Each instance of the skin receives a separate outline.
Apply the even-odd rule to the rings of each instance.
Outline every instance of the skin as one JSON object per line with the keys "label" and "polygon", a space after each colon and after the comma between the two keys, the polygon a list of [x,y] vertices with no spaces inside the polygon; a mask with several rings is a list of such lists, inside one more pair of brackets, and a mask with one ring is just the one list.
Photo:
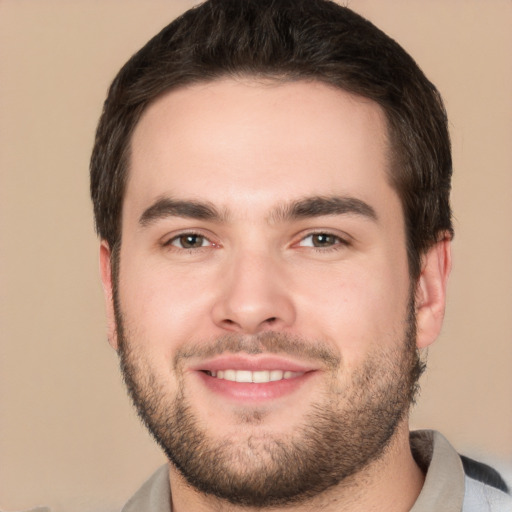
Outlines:
{"label": "skin", "polygon": [[[398,196],[388,183],[388,144],[385,117],[378,104],[317,82],[276,83],[226,79],[176,90],[162,96],[147,109],[133,133],[130,173],[123,205],[119,281],[119,299],[126,330],[171,397],[178,393],[178,377],[172,366],[176,354],[193,344],[206,345],[217,337],[233,333],[249,337],[271,330],[322,342],[343,361],[336,378],[341,388],[365,361],[383,349],[400,348],[404,336],[411,285],[408,272],[403,215]],[[261,430],[283,439],[300,424],[319,395],[329,388],[329,376],[319,363],[294,356],[287,359],[309,367],[310,377],[280,396],[238,396],[234,385],[228,394],[208,388],[196,370],[204,361],[188,360],[183,367],[182,382],[193,412],[213,440],[228,436],[234,444]],[[407,417],[402,420],[383,456],[342,484],[303,504],[294,505],[294,510],[409,510],[420,492],[424,477],[409,452]],[[418,348],[427,347],[438,336],[444,313],[446,282],[450,268],[450,242],[444,238],[422,257],[422,273],[415,287]],[[192,489],[170,463],[173,510],[237,510]],[[289,206],[308,197],[352,198],[370,209],[301,217],[283,215]],[[118,349],[111,275],[111,254],[107,242],[101,242],[100,263],[108,314],[110,344]],[[164,198],[210,205],[220,214],[213,218],[192,218],[155,205]],[[184,249],[180,235],[194,233],[201,247]],[[330,235],[321,247],[313,247],[318,232]],[[263,420],[241,423],[241,416],[256,417],[255,410]]]}

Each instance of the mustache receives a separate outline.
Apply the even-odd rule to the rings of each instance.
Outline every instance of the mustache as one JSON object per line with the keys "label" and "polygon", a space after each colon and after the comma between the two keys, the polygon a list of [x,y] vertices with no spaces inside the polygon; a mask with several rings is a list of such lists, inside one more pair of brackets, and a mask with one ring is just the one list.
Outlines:
{"label": "mustache", "polygon": [[188,359],[195,358],[206,359],[226,353],[243,353],[253,355],[266,353],[277,354],[284,354],[311,361],[317,361],[331,369],[337,369],[341,362],[341,356],[324,342],[312,341],[299,336],[269,331],[253,335],[227,334],[219,337],[210,342],[187,344],[177,350],[174,359],[174,369]]}

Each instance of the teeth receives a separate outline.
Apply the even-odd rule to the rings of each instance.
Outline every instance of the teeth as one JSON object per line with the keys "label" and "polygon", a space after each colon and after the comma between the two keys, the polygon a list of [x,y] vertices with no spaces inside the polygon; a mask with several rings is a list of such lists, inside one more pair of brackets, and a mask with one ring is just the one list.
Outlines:
{"label": "teeth", "polygon": [[282,380],[284,375],[284,372],[279,370],[272,370],[274,371],[270,371],[270,375],[269,377],[270,381],[275,381]]}
{"label": "teeth", "polygon": [[264,383],[269,382],[270,378],[270,372],[268,371],[258,371],[254,372],[248,372],[252,374],[251,378],[252,377],[251,381],[255,383]]}
{"label": "teeth", "polygon": [[235,380],[238,382],[252,382],[252,371],[239,370],[235,372],[234,371],[235,375],[234,381]]}
{"label": "teeth", "polygon": [[285,379],[289,379],[303,375],[303,372],[297,372],[277,370],[250,371],[246,370],[240,370],[228,369],[226,370],[212,371],[208,372],[210,376],[230,381],[244,383],[265,383],[277,381]]}

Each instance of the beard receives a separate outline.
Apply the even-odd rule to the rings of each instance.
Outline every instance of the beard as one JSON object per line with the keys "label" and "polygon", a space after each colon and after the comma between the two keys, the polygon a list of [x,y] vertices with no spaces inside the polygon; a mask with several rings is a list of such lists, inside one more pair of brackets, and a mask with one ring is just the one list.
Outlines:
{"label": "beard", "polygon": [[[424,368],[417,351],[414,303],[411,299],[402,341],[391,348],[380,348],[366,357],[362,363],[348,375],[343,385],[339,376],[344,373],[342,361],[325,343],[314,342],[277,332],[268,332],[249,337],[235,335],[223,336],[211,342],[188,346],[174,357],[174,369],[178,383],[177,392],[171,393],[166,386],[165,379],[159,376],[141,347],[127,331],[117,301],[116,316],[121,370],[130,395],[140,417],[172,463],[190,485],[200,492],[234,504],[249,507],[283,506],[310,499],[348,479],[381,458],[393,438],[399,424],[406,416],[418,390],[418,380]],[[330,378],[301,422],[285,434],[277,434],[264,428],[266,410],[253,407],[238,411],[239,430],[236,437],[230,435],[213,437],[194,412],[181,372],[183,361],[190,357],[206,357],[226,352],[237,353],[278,353],[305,357],[322,362]]]}

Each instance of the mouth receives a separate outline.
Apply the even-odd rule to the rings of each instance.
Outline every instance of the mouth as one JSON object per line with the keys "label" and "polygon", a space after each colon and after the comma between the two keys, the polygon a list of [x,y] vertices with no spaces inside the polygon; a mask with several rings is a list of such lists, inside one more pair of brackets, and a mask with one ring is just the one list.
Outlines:
{"label": "mouth", "polygon": [[318,369],[293,360],[269,355],[252,356],[236,354],[217,357],[191,368],[192,374],[196,376],[205,388],[219,398],[244,402],[257,402],[271,400],[290,395],[298,391],[310,378],[319,373]]}
{"label": "mouth", "polygon": [[217,370],[206,370],[205,373],[211,377],[232,382],[262,384],[296,378],[305,374],[306,372],[293,371],[287,370],[263,370],[255,371],[236,369]]}

